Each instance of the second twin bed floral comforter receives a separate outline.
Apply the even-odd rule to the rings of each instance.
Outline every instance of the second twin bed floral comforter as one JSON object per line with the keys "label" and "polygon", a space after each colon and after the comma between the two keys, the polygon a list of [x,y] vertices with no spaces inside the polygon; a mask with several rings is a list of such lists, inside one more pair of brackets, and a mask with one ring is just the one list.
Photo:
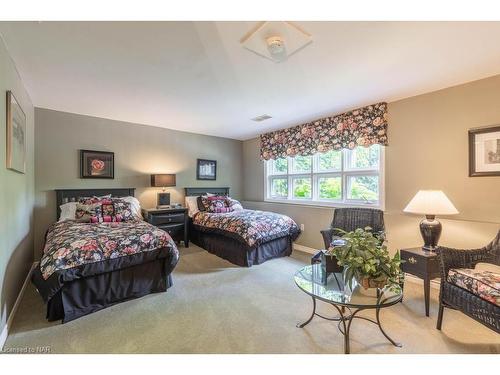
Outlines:
{"label": "second twin bed floral comforter", "polygon": [[228,234],[252,247],[280,237],[290,236],[293,242],[299,235],[300,230],[295,222],[288,216],[270,212],[244,209],[226,213],[221,213],[199,212],[193,217],[193,223],[199,230],[207,232],[216,232],[227,235]]}

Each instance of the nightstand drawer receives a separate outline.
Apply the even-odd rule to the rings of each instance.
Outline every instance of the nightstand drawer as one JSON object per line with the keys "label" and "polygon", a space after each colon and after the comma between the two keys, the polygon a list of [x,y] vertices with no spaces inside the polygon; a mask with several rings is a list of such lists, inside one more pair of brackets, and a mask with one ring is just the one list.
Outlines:
{"label": "nightstand drawer", "polygon": [[150,215],[148,219],[148,220],[151,224],[156,225],[158,226],[162,224],[177,223],[184,223],[185,217],[186,216],[182,213],[180,214],[160,214]]}
{"label": "nightstand drawer", "polygon": [[409,253],[402,251],[400,255],[402,260],[405,260],[401,265],[401,269],[405,272],[418,276],[423,276],[426,272],[426,259],[415,254]]}
{"label": "nightstand drawer", "polygon": [[167,232],[171,237],[175,237],[178,235],[183,233],[184,231],[184,224],[173,224],[167,225],[163,224],[165,225],[157,225],[157,227]]}

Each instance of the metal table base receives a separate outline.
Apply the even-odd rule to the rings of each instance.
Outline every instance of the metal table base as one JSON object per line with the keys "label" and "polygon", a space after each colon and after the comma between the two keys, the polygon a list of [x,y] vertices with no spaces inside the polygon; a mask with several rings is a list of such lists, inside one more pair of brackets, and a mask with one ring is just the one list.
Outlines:
{"label": "metal table base", "polygon": [[[333,303],[329,302],[325,302],[335,307],[339,313],[339,317],[329,318],[317,313],[316,310],[316,298],[312,295],[313,305],[313,310],[309,319],[302,323],[297,324],[297,328],[303,328],[313,320],[314,316],[317,316],[323,319],[338,322],[337,327],[344,337],[344,348],[345,354],[349,354],[350,350],[349,335],[352,322],[355,318],[368,321],[377,325],[382,333],[390,343],[397,347],[402,347],[402,344],[395,341],[384,331],[380,321],[380,307],[376,308],[376,320],[356,315],[361,311],[370,309],[373,307],[360,307],[355,309],[354,311],[348,307],[340,306],[340,307]],[[392,304],[384,306],[385,307],[392,306]],[[348,313],[345,312],[347,308]],[[398,302],[397,300],[394,304]]]}

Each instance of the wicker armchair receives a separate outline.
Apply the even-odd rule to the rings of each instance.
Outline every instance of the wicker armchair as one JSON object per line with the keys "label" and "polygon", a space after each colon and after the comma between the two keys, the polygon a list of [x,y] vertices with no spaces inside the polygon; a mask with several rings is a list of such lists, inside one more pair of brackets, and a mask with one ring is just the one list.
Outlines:
{"label": "wicker armchair", "polygon": [[442,325],[443,315],[445,307],[455,309],[460,311],[498,333],[500,333],[500,307],[490,302],[483,299],[468,291],[448,282],[447,277],[449,270],[453,268],[474,268],[477,263],[481,262],[492,263],[500,266],[500,230],[496,237],[491,243],[484,247],[479,249],[461,250],[443,247],[439,247],[441,274],[440,299],[439,310],[436,329],[440,330]]}
{"label": "wicker armchair", "polygon": [[383,236],[385,231],[383,211],[375,209],[363,208],[338,208],[334,210],[334,216],[329,228],[321,231],[326,249],[328,249],[334,237],[339,235],[335,229],[338,228],[349,232],[359,228],[371,227],[374,233]]}

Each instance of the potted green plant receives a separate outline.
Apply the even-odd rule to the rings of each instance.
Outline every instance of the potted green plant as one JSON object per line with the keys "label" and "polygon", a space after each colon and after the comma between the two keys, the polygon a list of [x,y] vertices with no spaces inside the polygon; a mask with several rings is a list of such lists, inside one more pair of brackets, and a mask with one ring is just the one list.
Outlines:
{"label": "potted green plant", "polygon": [[402,276],[400,265],[402,262],[398,251],[393,257],[391,257],[385,244],[385,240],[379,236],[372,233],[371,228],[367,227],[363,229],[360,228],[350,232],[337,229],[345,242],[342,246],[329,247],[328,252],[337,259],[338,265],[344,267],[344,281],[352,288],[352,281],[354,278],[361,287],[360,292],[366,291],[372,288],[382,288],[388,285],[392,288],[399,288]]}

